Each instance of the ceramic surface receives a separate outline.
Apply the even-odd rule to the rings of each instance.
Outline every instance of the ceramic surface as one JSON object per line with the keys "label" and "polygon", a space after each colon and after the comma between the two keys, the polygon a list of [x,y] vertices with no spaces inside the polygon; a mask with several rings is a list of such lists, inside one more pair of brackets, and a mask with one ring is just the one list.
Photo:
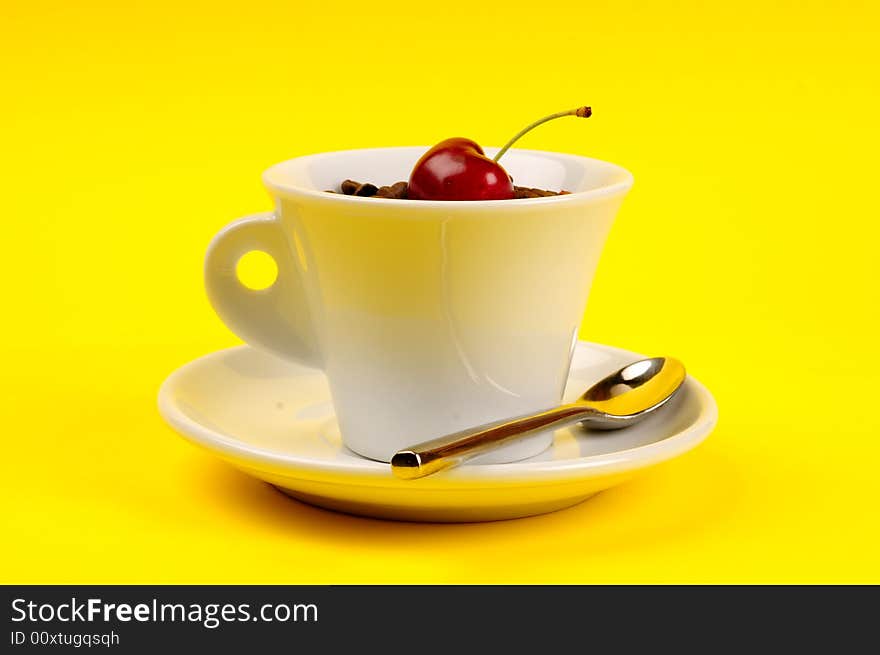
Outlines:
{"label": "ceramic surface", "polygon": [[[615,432],[589,432],[577,426],[547,434],[553,445],[529,460],[503,464],[469,464],[419,480],[403,481],[392,476],[389,465],[357,456],[343,445],[325,376],[317,370],[291,363],[246,346],[209,354],[180,368],[165,381],[158,396],[161,414],[181,435],[247,473],[272,484],[300,500],[331,509],[375,517],[423,521],[475,521],[505,519],[542,513],[571,506],[652,466],[675,457],[695,447],[710,433],[717,419],[716,403],[707,389],[690,376],[669,405],[637,426]],[[641,355],[606,346],[577,342],[565,394],[571,400],[598,379]]]}
{"label": "ceramic surface", "polygon": [[[426,147],[407,147],[327,153],[290,160],[268,169],[263,179],[275,202],[275,212],[247,218],[226,227],[209,246],[205,271],[206,291],[214,308],[228,326],[250,345],[325,371],[343,438],[349,448],[367,457],[387,461],[399,448],[476,425],[544,409],[561,401],[572,350],[598,260],[616,212],[632,182],[631,174],[616,165],[573,155],[517,150],[505,154],[504,165],[517,181],[530,186],[574,191],[570,195],[525,200],[445,202],[357,198],[324,192],[347,177],[382,184],[403,180]],[[263,291],[247,290],[235,276],[236,261],[251,249],[267,252],[277,261],[279,272],[275,285]],[[545,436],[487,453],[487,461],[511,461],[535,454],[550,445]]]}

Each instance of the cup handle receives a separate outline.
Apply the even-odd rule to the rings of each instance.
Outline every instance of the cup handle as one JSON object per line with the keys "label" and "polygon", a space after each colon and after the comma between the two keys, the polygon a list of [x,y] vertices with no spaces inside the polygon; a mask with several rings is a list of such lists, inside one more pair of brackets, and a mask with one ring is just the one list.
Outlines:
{"label": "cup handle", "polygon": [[[224,227],[210,243],[205,257],[204,276],[207,295],[212,307],[227,326],[244,341],[281,357],[314,367],[320,367],[321,361],[310,317],[302,278],[296,267],[286,235],[273,213],[265,212],[240,219]],[[256,290],[245,287],[238,278],[236,268],[239,258],[253,250],[265,252],[275,260],[278,270],[277,277],[272,285],[264,289]]]}

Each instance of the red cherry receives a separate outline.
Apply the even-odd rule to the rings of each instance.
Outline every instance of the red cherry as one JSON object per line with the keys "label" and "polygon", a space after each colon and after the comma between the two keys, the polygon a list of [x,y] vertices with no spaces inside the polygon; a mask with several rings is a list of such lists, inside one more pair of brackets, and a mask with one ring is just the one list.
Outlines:
{"label": "red cherry", "polygon": [[435,200],[452,201],[475,200],[501,200],[515,198],[514,188],[510,177],[497,160],[524,134],[544,122],[565,116],[589,117],[592,113],[590,107],[585,106],[552,114],[536,121],[519,132],[491,159],[486,156],[482,148],[473,140],[460,137],[447,139],[430,148],[417,162],[411,173],[407,190],[407,198],[415,200]]}
{"label": "red cherry", "polygon": [[457,137],[444,140],[431,148],[419,159],[412,171],[408,184],[407,196],[411,199],[456,201],[467,200],[491,200],[510,199],[514,197],[513,185],[509,176],[502,166],[486,156],[480,146],[471,139]]}

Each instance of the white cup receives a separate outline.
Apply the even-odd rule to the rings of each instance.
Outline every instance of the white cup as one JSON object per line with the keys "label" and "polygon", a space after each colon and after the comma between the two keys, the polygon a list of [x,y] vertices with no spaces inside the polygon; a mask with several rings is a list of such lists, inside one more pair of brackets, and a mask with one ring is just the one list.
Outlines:
{"label": "white cup", "polygon": [[[322,369],[327,376],[344,444],[362,456],[387,462],[401,448],[468,427],[544,409],[560,403],[593,275],[612,221],[633,180],[630,173],[614,164],[566,154],[520,150],[509,151],[502,162],[517,184],[573,192],[569,195],[519,200],[451,202],[364,198],[326,193],[347,178],[381,185],[407,179],[412,167],[427,147],[400,147],[324,153],[289,160],[267,169],[262,179],[275,201],[275,212],[246,217],[225,227],[209,245],[205,265],[206,293],[219,316],[243,341],[287,359]],[[251,250],[265,251],[277,261],[278,277],[270,288],[255,291],[244,286],[235,275],[238,259]],[[550,444],[550,435],[540,435],[481,457],[484,463],[513,461],[537,454]]]}

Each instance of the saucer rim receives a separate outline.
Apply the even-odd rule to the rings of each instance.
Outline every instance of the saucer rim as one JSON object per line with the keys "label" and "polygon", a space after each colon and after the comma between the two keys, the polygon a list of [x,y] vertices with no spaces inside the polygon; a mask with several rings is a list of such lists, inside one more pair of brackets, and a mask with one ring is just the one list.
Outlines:
{"label": "saucer rim", "polygon": [[[696,447],[712,432],[718,421],[717,403],[707,388],[689,374],[684,385],[699,400],[699,414],[688,427],[659,441],[623,450],[566,459],[543,461],[525,460],[501,464],[471,464],[446,471],[440,474],[406,483],[423,486],[434,481],[470,483],[501,482],[564,482],[573,478],[594,477],[627,473],[667,461]],[[184,439],[232,462],[243,463],[259,470],[267,466],[303,477],[308,474],[357,477],[359,482],[388,483],[398,486],[401,481],[392,475],[389,463],[361,458],[356,467],[344,462],[320,460],[253,446],[205,426],[188,416],[173,399],[172,390],[189,371],[229,352],[256,349],[245,344],[208,353],[190,361],[173,371],[160,386],[157,399],[159,415]],[[594,349],[610,354],[635,359],[644,356],[622,348],[579,340],[576,347]],[[320,370],[292,363],[290,364],[320,374]]]}

